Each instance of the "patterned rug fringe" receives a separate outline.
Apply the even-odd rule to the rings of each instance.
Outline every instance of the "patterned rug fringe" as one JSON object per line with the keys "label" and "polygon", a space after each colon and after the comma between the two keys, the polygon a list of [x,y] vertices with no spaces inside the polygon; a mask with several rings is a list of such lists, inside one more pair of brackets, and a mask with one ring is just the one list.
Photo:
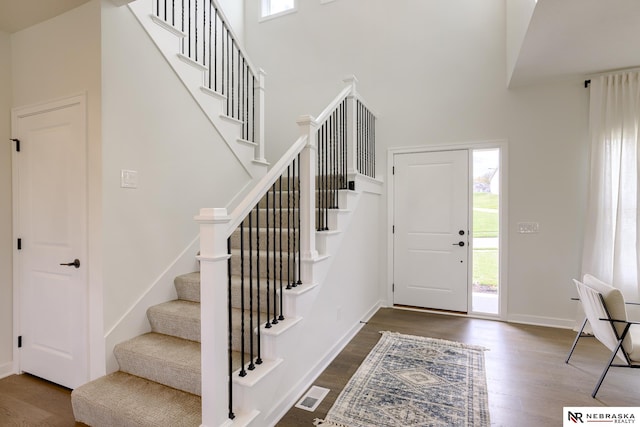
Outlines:
{"label": "patterned rug fringe", "polygon": [[397,332],[389,331],[379,331],[380,334],[385,335],[390,335],[409,338],[415,340],[421,340],[436,343],[445,344],[450,346],[455,347],[473,350],[484,351],[489,351],[489,348],[477,345],[463,343],[441,339],[428,337],[423,337],[411,335],[402,334]]}
{"label": "patterned rug fringe", "polygon": [[314,426],[333,427],[351,427],[349,426],[341,423],[337,423],[330,421],[324,421],[326,420],[316,418],[314,421]]}

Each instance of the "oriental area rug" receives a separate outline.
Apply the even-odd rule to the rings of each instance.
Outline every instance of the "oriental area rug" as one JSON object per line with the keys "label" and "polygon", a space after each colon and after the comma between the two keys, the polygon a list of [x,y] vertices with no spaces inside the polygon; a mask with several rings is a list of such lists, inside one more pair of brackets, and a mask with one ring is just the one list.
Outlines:
{"label": "oriental area rug", "polygon": [[348,427],[465,426],[485,427],[490,425],[484,361],[485,348],[448,341],[389,332],[382,332],[382,337],[350,380],[323,421],[316,420],[315,425],[325,427]]}

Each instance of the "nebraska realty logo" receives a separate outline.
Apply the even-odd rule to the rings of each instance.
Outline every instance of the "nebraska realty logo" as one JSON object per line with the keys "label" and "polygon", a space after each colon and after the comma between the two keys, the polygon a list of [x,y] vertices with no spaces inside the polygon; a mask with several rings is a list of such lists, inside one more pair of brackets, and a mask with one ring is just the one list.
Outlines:
{"label": "nebraska realty logo", "polygon": [[635,424],[640,418],[640,408],[630,407],[564,407],[564,418],[563,427],[574,426],[578,424],[598,423],[598,426],[620,425],[623,424]]}

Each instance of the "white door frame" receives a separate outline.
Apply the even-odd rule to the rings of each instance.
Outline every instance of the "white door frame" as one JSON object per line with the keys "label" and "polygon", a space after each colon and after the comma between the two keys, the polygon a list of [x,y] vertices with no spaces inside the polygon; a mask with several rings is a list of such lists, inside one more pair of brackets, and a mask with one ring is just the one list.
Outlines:
{"label": "white door frame", "polygon": [[[19,199],[20,195],[19,191],[18,154],[14,143],[12,147],[12,209],[13,221],[12,228],[13,238],[12,242],[13,250],[13,372],[20,373],[20,352],[17,344],[21,329],[21,308],[20,287],[22,281],[17,242],[19,237],[20,224]],[[88,131],[87,98],[86,93],[78,94],[43,102],[12,108],[12,119],[11,126],[12,138],[18,138],[15,133],[18,119],[22,117],[63,108],[79,104],[83,115],[84,141],[88,151]],[[90,332],[89,323],[89,313],[90,307],[89,300],[90,290],[89,283],[87,283],[85,312],[86,330]],[[87,362],[86,379],[90,379],[90,366],[89,362],[90,350],[90,343],[88,335],[83,356]],[[89,213],[88,193],[85,197],[87,234],[89,224],[88,211]],[[87,250],[85,266],[89,266],[88,235],[85,234],[85,246]],[[85,178],[88,182],[89,166],[88,158],[85,158]],[[87,281],[90,274],[87,273]]]}
{"label": "white door frame", "polygon": [[[478,141],[417,146],[411,147],[397,147],[389,148],[387,152],[387,188],[388,192],[387,205],[387,294],[388,306],[393,306],[394,257],[394,240],[393,236],[394,214],[394,177],[393,172],[394,156],[398,154],[405,154],[429,152],[460,150],[468,150],[471,156],[472,150],[498,148],[500,149],[500,174],[499,178],[500,198],[499,213],[500,217],[499,226],[499,264],[500,268],[499,289],[499,312],[497,316],[489,315],[485,313],[477,313],[470,310],[466,316],[492,318],[507,319],[507,303],[508,299],[507,286],[507,280],[508,204],[507,196],[508,192],[507,186],[508,178],[507,162],[508,154],[506,140],[490,140],[488,141]],[[469,190],[469,218],[472,218],[472,211],[473,207],[471,190]],[[469,280],[468,307],[472,308],[472,301],[471,280]],[[472,270],[472,261],[468,265],[470,278]],[[474,162],[470,161],[469,166],[470,172]]]}

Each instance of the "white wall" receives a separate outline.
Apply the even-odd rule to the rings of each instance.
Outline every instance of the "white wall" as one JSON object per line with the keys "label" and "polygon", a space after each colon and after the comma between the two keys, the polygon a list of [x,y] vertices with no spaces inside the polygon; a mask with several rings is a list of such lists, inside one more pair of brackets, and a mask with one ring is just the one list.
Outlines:
{"label": "white wall", "polygon": [[[512,320],[572,327],[576,306],[569,299],[576,294],[571,279],[579,277],[582,252],[582,240],[587,192],[588,162],[588,90],[583,88],[583,80],[565,81],[519,88],[509,92],[508,134],[510,143],[509,160],[509,316]],[[541,231],[537,234],[517,234],[517,222],[539,221]]]}
{"label": "white wall", "polygon": [[[196,269],[195,257],[198,245],[191,246],[198,235],[198,228],[193,218],[204,207],[224,207],[249,180],[249,176],[216,131],[128,8],[115,6],[104,1],[102,13],[102,87],[103,95],[102,207],[104,314],[105,333],[118,335],[118,339],[109,339],[106,350],[107,358],[112,361],[111,345],[148,327],[143,310],[137,310],[137,301],[159,286],[168,297],[173,291],[173,274],[166,273],[175,263],[190,262],[189,272]],[[138,171],[138,189],[120,188],[120,172],[124,169]],[[136,317],[132,322],[139,329],[115,330],[122,320],[129,324],[129,313]]]}
{"label": "white wall", "polygon": [[[99,210],[101,191],[99,176],[101,144],[101,114],[100,59],[100,0],[94,0],[57,17],[11,35],[12,69],[12,106],[16,107],[38,103],[81,93],[87,93],[88,141],[89,236],[88,234],[89,254],[88,266],[89,272],[90,299],[101,298],[100,277],[100,258],[95,249],[99,246],[98,224],[95,214]],[[93,341],[101,334],[101,306],[91,306],[92,320],[90,326],[90,335],[92,342],[92,353],[90,362],[92,373],[104,366],[103,352],[96,348]]]}
{"label": "white wall", "polygon": [[537,1],[538,0],[506,0],[506,48],[507,84],[508,84],[515,68],[521,47],[527,32]]}
{"label": "white wall", "polygon": [[[367,321],[381,303],[378,285],[381,275],[380,263],[377,258],[382,246],[378,234],[370,232],[381,226],[380,205],[382,196],[360,190],[359,200],[349,208],[353,210],[348,220],[350,224],[344,224],[344,233],[339,236],[341,243],[335,253],[331,253],[329,270],[325,280],[314,290],[300,297],[304,302],[301,322],[283,335],[278,343],[279,354],[284,358],[283,366],[278,367],[270,384],[278,384],[275,388],[269,389],[260,399],[264,401],[257,409],[261,411],[259,425],[273,425],[299,396],[333,359],[362,326],[361,321]],[[358,182],[356,188],[362,187]]]}
{"label": "white wall", "polygon": [[[490,140],[507,140],[509,145],[508,206],[509,217],[508,278],[508,319],[566,326],[573,320],[574,307],[569,300],[571,277],[578,275],[583,203],[586,192],[586,91],[578,89],[581,82],[557,82],[509,91],[506,87],[506,6],[503,0],[441,0],[426,2],[403,0],[390,4],[381,0],[338,0],[324,5],[317,1],[299,2],[299,12],[261,23],[257,22],[259,2],[246,2],[245,32],[248,49],[253,61],[267,71],[267,156],[273,162],[297,136],[295,120],[299,114],[317,114],[342,87],[340,80],[348,73],[359,77],[359,91],[377,113],[378,170],[382,175],[386,169],[386,148]],[[540,221],[541,233],[535,236],[516,235],[518,221]],[[386,223],[386,206],[382,216]]]}
{"label": "white wall", "polygon": [[244,1],[232,0],[218,0],[224,14],[227,18],[232,29],[238,38],[239,44],[244,45]]}
{"label": "white wall", "polygon": [[0,142],[0,194],[0,378],[12,371],[13,334],[12,325],[13,307],[12,294],[12,253],[13,249],[12,222],[11,161],[11,145],[7,142],[10,137],[11,79],[11,67],[10,38],[8,34],[0,32]]}

